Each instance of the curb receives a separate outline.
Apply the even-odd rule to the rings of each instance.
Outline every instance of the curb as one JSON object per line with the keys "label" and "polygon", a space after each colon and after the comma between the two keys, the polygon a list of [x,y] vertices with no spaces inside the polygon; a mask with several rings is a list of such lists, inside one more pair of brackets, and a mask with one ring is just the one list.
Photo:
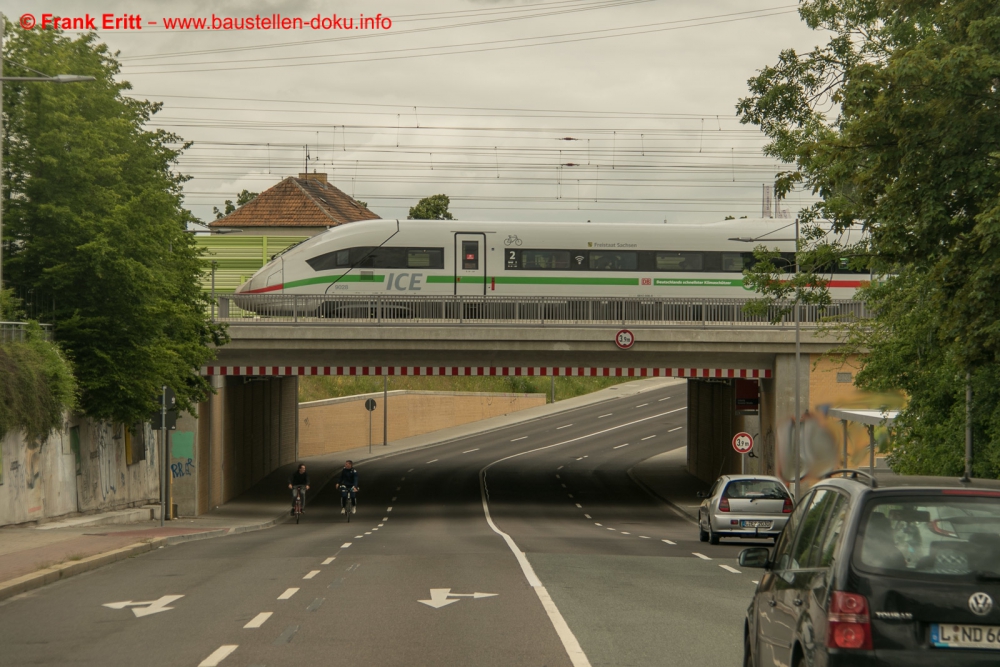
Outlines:
{"label": "curb", "polygon": [[148,552],[163,546],[169,546],[266,529],[283,522],[288,517],[284,515],[261,523],[212,530],[196,533],[157,538],[86,557],[78,561],[73,561],[57,565],[7,581],[0,581],[0,601],[6,600],[16,595],[48,585],[76,575],[95,570],[101,567]]}

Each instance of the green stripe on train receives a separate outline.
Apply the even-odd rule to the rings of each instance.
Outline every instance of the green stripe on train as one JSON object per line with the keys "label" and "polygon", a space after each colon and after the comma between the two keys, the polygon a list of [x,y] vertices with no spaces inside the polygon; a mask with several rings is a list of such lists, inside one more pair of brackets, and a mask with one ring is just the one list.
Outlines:
{"label": "green stripe on train", "polygon": [[531,284],[554,285],[611,285],[634,286],[639,284],[639,278],[595,278],[557,277],[530,277],[526,276],[506,277],[495,277],[496,284]]}
{"label": "green stripe on train", "polygon": [[283,285],[284,289],[288,289],[298,287],[316,284],[324,284],[337,282],[344,283],[372,282],[379,283],[384,282],[386,276],[382,275],[363,276],[352,274],[340,276],[323,276],[294,281],[288,282]]}

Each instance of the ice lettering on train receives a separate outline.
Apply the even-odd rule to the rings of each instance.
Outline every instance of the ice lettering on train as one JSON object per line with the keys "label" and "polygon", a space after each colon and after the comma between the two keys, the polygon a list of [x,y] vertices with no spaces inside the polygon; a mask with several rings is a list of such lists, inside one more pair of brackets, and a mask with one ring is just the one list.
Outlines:
{"label": "ice lettering on train", "polygon": [[[423,273],[416,273],[402,272],[398,274],[392,273],[388,274],[386,282],[386,291],[409,291],[411,290],[418,291],[422,290],[422,283]],[[405,280],[409,278],[408,282]]]}

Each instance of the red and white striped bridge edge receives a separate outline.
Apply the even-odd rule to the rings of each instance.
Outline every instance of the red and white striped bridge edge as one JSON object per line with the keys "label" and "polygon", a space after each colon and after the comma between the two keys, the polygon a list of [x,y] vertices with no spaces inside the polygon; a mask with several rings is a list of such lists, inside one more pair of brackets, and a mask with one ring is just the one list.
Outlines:
{"label": "red and white striped bridge edge", "polygon": [[241,376],[468,376],[615,377],[731,378],[768,379],[772,377],[771,369],[697,368],[614,368],[574,367],[460,367],[438,366],[402,367],[264,366],[208,366],[202,368],[202,375]]}

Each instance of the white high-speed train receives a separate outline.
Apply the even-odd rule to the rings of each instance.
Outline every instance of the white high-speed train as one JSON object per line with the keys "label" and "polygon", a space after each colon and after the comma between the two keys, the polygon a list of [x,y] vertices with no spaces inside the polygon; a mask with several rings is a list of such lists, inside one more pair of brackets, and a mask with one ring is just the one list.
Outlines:
{"label": "white high-speed train", "polygon": [[[785,261],[793,261],[793,231],[786,221],[771,219],[751,220],[743,219],[699,225],[664,224],[477,222],[443,220],[379,220],[354,222],[329,229],[277,256],[237,290],[240,295],[273,293],[341,296],[354,294],[609,297],[699,297],[742,298],[753,296],[743,285],[742,271],[753,262],[753,248],[760,243],[781,250]],[[833,299],[849,299],[869,275],[847,269],[845,264],[831,272],[829,286]],[[732,239],[761,239],[755,243]]]}

